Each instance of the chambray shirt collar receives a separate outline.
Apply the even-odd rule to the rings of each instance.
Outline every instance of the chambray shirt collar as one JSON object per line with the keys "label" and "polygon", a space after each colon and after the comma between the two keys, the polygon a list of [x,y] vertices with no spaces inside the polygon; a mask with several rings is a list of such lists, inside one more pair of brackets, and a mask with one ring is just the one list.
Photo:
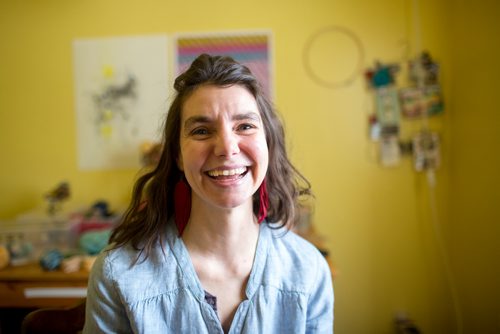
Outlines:
{"label": "chambray shirt collar", "polygon": [[[197,300],[203,302],[205,297],[205,292],[197,275],[193,265],[188,251],[181,237],[179,237],[174,224],[168,224],[167,242],[178,264],[180,270],[184,279],[182,283],[189,288]],[[246,289],[246,298],[250,300],[257,290],[262,280],[269,247],[269,239],[273,235],[265,220],[260,224],[259,233],[254,261]]]}

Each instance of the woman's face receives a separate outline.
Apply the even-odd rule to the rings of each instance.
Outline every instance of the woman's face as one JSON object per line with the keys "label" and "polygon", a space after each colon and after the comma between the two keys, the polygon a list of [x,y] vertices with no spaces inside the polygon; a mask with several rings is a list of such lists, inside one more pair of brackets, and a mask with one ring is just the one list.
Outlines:
{"label": "woman's face", "polygon": [[247,89],[239,85],[224,87],[206,85],[198,88],[187,98],[182,107],[180,139],[180,155],[177,162],[179,167],[184,173],[186,178],[192,189],[193,204],[199,201],[205,204],[222,208],[233,208],[244,204],[251,205],[253,195],[262,183],[268,167],[268,151],[262,119],[255,98]]}

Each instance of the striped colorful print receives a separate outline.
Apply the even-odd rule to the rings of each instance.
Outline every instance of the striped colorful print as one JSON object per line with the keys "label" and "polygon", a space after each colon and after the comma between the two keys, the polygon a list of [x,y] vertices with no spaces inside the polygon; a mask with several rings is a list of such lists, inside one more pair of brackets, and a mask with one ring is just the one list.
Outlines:
{"label": "striped colorful print", "polygon": [[206,53],[212,55],[222,55],[229,56],[248,67],[260,82],[268,96],[271,96],[270,49],[270,45],[269,36],[265,34],[242,34],[240,35],[194,36],[177,38],[176,44],[177,52],[177,75],[185,71],[196,57],[202,53]]}

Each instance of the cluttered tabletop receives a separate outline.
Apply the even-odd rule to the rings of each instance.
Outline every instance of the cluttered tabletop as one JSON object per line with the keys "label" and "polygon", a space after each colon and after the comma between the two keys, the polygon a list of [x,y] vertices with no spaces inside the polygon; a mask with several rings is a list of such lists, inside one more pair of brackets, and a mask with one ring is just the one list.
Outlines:
{"label": "cluttered tabletop", "polygon": [[0,308],[28,308],[69,306],[86,297],[88,276],[98,253],[107,245],[110,233],[119,216],[110,212],[105,202],[96,202],[88,209],[63,216],[55,214],[47,215],[28,214],[20,216],[13,223],[2,222],[0,230]]}

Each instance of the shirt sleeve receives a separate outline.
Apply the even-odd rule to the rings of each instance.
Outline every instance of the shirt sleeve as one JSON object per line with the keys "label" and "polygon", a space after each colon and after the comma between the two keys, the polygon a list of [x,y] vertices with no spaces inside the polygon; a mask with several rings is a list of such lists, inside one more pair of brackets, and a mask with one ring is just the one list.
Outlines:
{"label": "shirt sleeve", "polygon": [[112,268],[106,260],[106,251],[95,260],[89,279],[86,306],[85,324],[83,331],[84,334],[105,333],[131,333],[130,323],[125,311],[125,308],[115,286],[112,276]]}
{"label": "shirt sleeve", "polygon": [[306,329],[306,333],[310,334],[315,333],[324,333],[333,334],[334,309],[334,297],[332,277],[328,264],[322,255],[318,253],[317,269],[309,299],[308,305]]}

